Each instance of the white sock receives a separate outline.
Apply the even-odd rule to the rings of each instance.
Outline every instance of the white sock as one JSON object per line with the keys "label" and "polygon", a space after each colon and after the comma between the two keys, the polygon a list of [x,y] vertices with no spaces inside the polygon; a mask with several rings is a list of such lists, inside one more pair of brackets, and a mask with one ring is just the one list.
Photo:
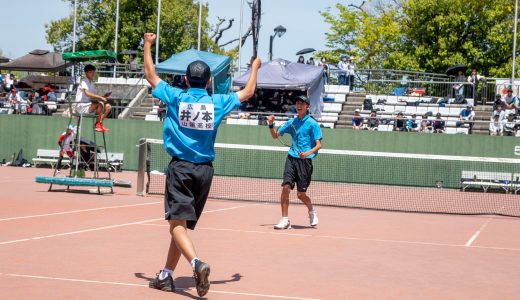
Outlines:
{"label": "white sock", "polygon": [[170,275],[171,276],[173,275],[173,271],[169,269],[165,268],[163,269],[162,269],[159,275],[159,279],[162,280],[163,280]]}
{"label": "white sock", "polygon": [[197,260],[201,261],[200,260],[198,257],[195,257],[195,258],[191,260],[191,265],[194,270],[195,270],[195,261]]}
{"label": "white sock", "polygon": [[282,221],[287,222],[289,221],[289,218],[287,217],[282,217]]}

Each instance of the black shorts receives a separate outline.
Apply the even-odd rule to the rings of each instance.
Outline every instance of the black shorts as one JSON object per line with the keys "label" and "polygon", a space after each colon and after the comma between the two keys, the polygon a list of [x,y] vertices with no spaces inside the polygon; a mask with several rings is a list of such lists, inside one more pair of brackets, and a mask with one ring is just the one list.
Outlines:
{"label": "black shorts", "polygon": [[186,220],[188,228],[193,230],[198,220],[201,215],[209,193],[213,176],[213,167],[211,162],[198,164],[182,160],[174,157],[169,164],[167,172],[165,194],[165,220]]}
{"label": "black shorts", "polygon": [[295,158],[289,155],[286,160],[284,171],[283,178],[282,186],[289,185],[293,190],[296,182],[298,192],[306,192],[310,184],[313,170],[312,159],[305,159]]}

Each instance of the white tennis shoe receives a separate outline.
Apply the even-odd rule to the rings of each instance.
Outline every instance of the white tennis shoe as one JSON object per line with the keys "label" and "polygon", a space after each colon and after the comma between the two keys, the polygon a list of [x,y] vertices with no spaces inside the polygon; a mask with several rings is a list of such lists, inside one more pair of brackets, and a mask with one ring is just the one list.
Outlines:
{"label": "white tennis shoe", "polygon": [[282,218],[279,223],[274,226],[274,229],[281,230],[287,229],[291,229],[291,227],[290,222],[288,218]]}
{"label": "white tennis shoe", "polygon": [[309,215],[310,225],[313,227],[317,226],[319,223],[319,222],[316,210],[314,209],[311,211],[309,211]]}

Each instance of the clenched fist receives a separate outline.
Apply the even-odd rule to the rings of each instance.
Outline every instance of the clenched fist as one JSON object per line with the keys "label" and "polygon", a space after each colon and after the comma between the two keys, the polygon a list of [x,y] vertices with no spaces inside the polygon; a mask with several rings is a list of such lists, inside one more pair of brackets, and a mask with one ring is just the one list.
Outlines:
{"label": "clenched fist", "polygon": [[154,44],[156,39],[156,34],[154,33],[145,33],[144,36],[144,41],[145,45],[146,43],[150,44]]}
{"label": "clenched fist", "polygon": [[258,57],[254,59],[252,63],[252,68],[255,69],[259,69],[261,65],[261,61]]}
{"label": "clenched fist", "polygon": [[267,117],[267,121],[269,125],[272,125],[275,119],[275,116],[273,115],[271,115]]}

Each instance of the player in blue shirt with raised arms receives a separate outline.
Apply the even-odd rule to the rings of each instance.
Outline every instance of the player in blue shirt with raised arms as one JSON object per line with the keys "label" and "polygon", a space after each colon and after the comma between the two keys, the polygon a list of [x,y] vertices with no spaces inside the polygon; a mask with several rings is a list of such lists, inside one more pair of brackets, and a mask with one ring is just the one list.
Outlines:
{"label": "player in blue shirt with raised arms", "polygon": [[277,130],[274,127],[274,123],[275,117],[272,115],[268,117],[269,130],[272,137],[276,139],[285,134],[290,134],[292,138],[292,145],[289,150],[285,165],[282,184],[281,202],[282,218],[278,224],[274,226],[274,229],[290,229],[291,225],[288,217],[289,197],[291,191],[297,184],[297,196],[308,208],[310,223],[313,227],[318,225],[318,218],[316,210],[314,209],[310,199],[306,193],[311,181],[313,169],[312,159],[315,158],[321,148],[322,132],[318,123],[309,114],[310,100],[305,96],[300,96],[295,99],[296,103],[297,117],[289,120]]}
{"label": "player in blue shirt with raised arms", "polygon": [[155,41],[157,35],[147,32],[144,36],[144,65],[146,78],[153,88],[153,96],[159,99],[166,104],[168,108],[164,126],[164,147],[172,158],[167,170],[165,200],[165,218],[170,224],[171,241],[165,267],[148,285],[152,288],[167,291],[175,292],[172,274],[182,254],[192,265],[198,295],[202,297],[208,292],[210,284],[209,280],[210,266],[199,259],[192,242],[187,233],[187,229],[193,230],[202,212],[209,193],[213,175],[214,145],[218,128],[224,117],[233,110],[239,108],[240,104],[253,96],[256,88],[257,73],[261,63],[258,57],[252,62],[251,75],[245,88],[239,92],[226,95],[216,95],[209,96],[206,90],[211,84],[211,72],[209,66],[201,61],[194,61],[187,68],[185,80],[188,87],[187,91],[172,87],[157,76],[151,53],[151,48]]}

